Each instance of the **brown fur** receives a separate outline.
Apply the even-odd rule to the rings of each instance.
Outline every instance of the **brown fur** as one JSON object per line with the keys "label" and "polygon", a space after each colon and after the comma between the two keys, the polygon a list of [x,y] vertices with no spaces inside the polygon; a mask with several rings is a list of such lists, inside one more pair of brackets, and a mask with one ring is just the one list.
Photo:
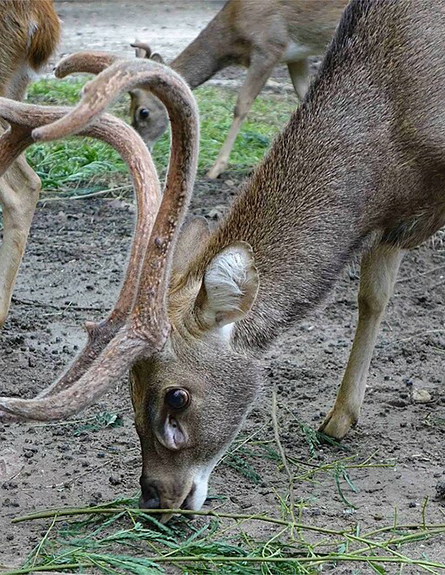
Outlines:
{"label": "brown fur", "polygon": [[[336,404],[321,427],[332,436],[342,437],[359,416],[368,369],[378,327],[393,286],[403,251],[419,244],[445,225],[445,9],[442,3],[425,0],[351,0],[318,75],[302,106],[296,111],[250,179],[244,185],[224,222],[204,240],[200,223],[196,232],[195,257],[189,256],[193,229],[186,229],[187,263],[173,269],[169,299],[169,315],[173,330],[164,351],[145,362],[139,362],[131,374],[136,423],[143,450],[142,505],[164,504],[199,506],[194,497],[203,469],[210,470],[234,437],[258,392],[260,377],[256,354],[271,344],[282,331],[309,313],[325,297],[348,260],[363,253],[362,278],[359,300],[360,319],[350,360]],[[259,278],[259,292],[248,315],[234,324],[229,341],[217,324],[211,330],[202,314],[208,298],[205,278],[212,263],[225,250],[241,241],[250,244]],[[188,439],[187,448],[173,453],[161,446],[164,418],[174,417],[175,424]],[[164,395],[169,387],[185,388],[191,396],[190,406],[177,413],[165,407]]]}
{"label": "brown fur", "polygon": [[[49,58],[56,46],[60,35],[60,23],[52,4],[52,0],[1,0],[0,5],[0,96],[18,100],[23,98],[30,76],[31,70],[38,70]],[[21,156],[0,181],[0,201],[3,205],[4,217],[4,228],[3,240],[0,249],[0,329],[3,325],[8,312],[13,288],[25,246],[32,217],[40,189],[40,180],[27,164],[25,158]]]}
{"label": "brown fur", "polygon": [[20,68],[27,65],[33,70],[37,71],[49,58],[54,51],[60,36],[60,23],[58,17],[53,8],[52,0],[29,0],[25,1],[9,0],[3,0],[0,4],[0,36],[1,40],[0,53],[0,95],[19,98],[24,94],[10,94],[8,90],[15,75],[20,72]]}

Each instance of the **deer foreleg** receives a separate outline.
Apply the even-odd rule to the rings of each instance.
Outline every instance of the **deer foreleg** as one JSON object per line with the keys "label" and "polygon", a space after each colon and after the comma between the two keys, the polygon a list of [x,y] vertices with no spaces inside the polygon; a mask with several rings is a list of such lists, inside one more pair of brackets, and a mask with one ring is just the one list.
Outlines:
{"label": "deer foreleg", "polygon": [[244,82],[238,95],[236,105],[234,111],[234,118],[231,127],[224,143],[214,164],[207,175],[211,179],[217,178],[227,167],[230,154],[239,131],[255,99],[264,86],[273,69],[280,59],[281,53],[270,53],[266,56],[262,53],[260,54],[254,54]]}
{"label": "deer foreleg", "polygon": [[297,61],[293,62],[288,62],[288,68],[289,74],[291,78],[293,86],[300,103],[302,102],[309,87],[310,81],[309,68],[309,64],[307,59]]}
{"label": "deer foreleg", "polygon": [[368,372],[380,324],[395,283],[399,266],[403,256],[403,252],[396,248],[388,246],[381,246],[363,258],[361,266],[361,276],[358,300],[359,316],[355,337],[344,377],[339,390],[334,407],[330,411],[319,430],[340,440],[358,420],[364,397]]}
{"label": "deer foreleg", "polygon": [[40,189],[40,179],[28,165],[24,157],[20,156],[11,166],[0,180],[0,200],[3,210],[3,239],[0,249],[0,329],[3,325],[9,310],[13,289],[27,240]]}

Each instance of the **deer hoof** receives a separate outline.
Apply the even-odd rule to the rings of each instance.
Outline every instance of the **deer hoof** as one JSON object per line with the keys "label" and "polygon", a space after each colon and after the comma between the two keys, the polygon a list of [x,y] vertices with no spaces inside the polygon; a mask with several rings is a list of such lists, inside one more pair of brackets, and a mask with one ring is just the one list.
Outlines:
{"label": "deer hoof", "polygon": [[227,166],[226,162],[222,163],[221,163],[217,161],[209,171],[206,175],[208,179],[217,179],[221,173],[223,173]]}
{"label": "deer hoof", "polygon": [[334,407],[327,415],[319,429],[319,431],[335,439],[340,440],[344,438],[352,427],[358,422],[358,415],[357,417],[352,414],[345,411],[340,411]]}

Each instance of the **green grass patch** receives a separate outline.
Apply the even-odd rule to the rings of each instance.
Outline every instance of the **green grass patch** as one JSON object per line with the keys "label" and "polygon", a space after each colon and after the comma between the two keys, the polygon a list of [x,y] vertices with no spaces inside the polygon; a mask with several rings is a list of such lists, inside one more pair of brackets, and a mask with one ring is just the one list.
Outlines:
{"label": "green grass patch", "polygon": [[[43,188],[69,194],[75,189],[95,189],[106,186],[115,178],[126,171],[124,164],[116,152],[104,143],[86,138],[72,138],[67,140],[46,144],[37,144],[28,149],[27,154],[28,161],[42,179]],[[296,99],[291,96],[261,95],[255,102],[247,120],[243,126],[231,154],[230,169],[244,171],[253,168],[261,159],[274,137],[289,118],[296,105]],[[232,120],[236,94],[223,89],[203,87],[194,92],[200,110],[201,124],[201,134],[199,164],[199,171],[207,171],[215,160],[229,129]],[[32,84],[29,88],[27,102],[46,105],[73,105],[79,100],[81,90],[88,78],[81,77],[64,80],[42,79]],[[154,160],[160,173],[164,173],[168,163],[170,142],[169,135],[165,134],[156,145],[153,154]],[[111,112],[128,121],[128,97],[125,96],[111,108]]]}
{"label": "green grass patch", "polygon": [[75,105],[79,100],[81,89],[89,79],[82,77],[77,77],[66,80],[46,79],[41,79],[31,84],[28,88],[26,102],[41,105]]}

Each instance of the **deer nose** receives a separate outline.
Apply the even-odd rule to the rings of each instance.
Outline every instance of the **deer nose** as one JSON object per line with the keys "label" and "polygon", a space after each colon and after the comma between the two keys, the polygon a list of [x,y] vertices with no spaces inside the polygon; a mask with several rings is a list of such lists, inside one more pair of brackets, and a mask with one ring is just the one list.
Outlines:
{"label": "deer nose", "polygon": [[140,482],[142,491],[141,496],[139,500],[139,507],[142,509],[160,509],[160,498],[158,489],[155,483],[148,480],[141,476]]}

